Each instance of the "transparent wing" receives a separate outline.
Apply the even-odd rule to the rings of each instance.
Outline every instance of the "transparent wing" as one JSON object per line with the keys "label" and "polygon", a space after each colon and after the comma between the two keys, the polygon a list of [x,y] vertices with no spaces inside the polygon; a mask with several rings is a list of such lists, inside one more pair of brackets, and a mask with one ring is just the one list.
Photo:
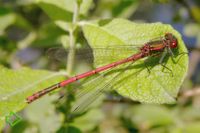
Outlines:
{"label": "transparent wing", "polygon": [[[119,45],[117,46],[101,47],[97,47],[93,48],[93,49],[89,47],[76,49],[76,54],[75,56],[76,60],[81,60],[86,61],[90,63],[92,63],[94,58],[94,56],[102,60],[107,60],[110,58],[114,59],[118,59],[127,57],[131,55],[135,52],[138,51],[139,47],[130,45]],[[65,49],[61,47],[56,47],[48,49],[46,53],[49,59],[54,60],[60,61],[62,62],[66,62],[68,54],[70,51],[70,49]],[[124,57],[121,57],[121,55],[124,55]]]}
{"label": "transparent wing", "polygon": [[[95,103],[103,97],[103,92],[112,88],[113,84],[121,77],[119,76],[127,70],[125,69],[133,64],[133,62],[131,62],[126,64],[125,64],[122,66],[120,66],[120,70],[123,66],[123,70],[121,71],[116,71],[119,68],[115,68],[113,69],[100,74],[95,77],[92,78],[94,79],[88,79],[82,86],[83,90],[82,88],[76,95],[75,94],[76,100],[72,108],[72,111],[76,113],[83,112],[87,110],[90,106],[95,105]],[[110,72],[114,70],[115,71],[117,72],[114,72],[113,78],[110,79],[106,81],[104,77]]]}
{"label": "transparent wing", "polygon": [[73,105],[72,107],[72,111],[75,113],[85,112],[90,106],[88,105],[91,105],[92,106],[91,102],[95,103],[94,100],[95,98],[98,101],[103,95],[101,94],[103,94],[101,90],[102,85],[106,83],[102,83],[105,82],[105,79],[102,74],[99,75],[90,80],[88,79],[89,81],[82,85],[81,88],[75,96],[76,100]]}

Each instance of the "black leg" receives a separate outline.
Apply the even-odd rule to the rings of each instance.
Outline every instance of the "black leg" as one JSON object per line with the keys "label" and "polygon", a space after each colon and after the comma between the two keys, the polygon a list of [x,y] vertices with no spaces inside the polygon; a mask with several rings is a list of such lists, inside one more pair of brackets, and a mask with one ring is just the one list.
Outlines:
{"label": "black leg", "polygon": [[172,51],[170,47],[168,47],[167,50],[169,54],[173,57],[174,57],[174,53]]}
{"label": "black leg", "polygon": [[177,61],[173,61],[174,63],[178,63],[180,59],[181,59],[183,55],[188,54],[190,54],[186,52],[182,52],[177,55],[180,56]]}
{"label": "black leg", "polygon": [[150,70],[147,64],[147,60],[144,60],[144,65],[146,69],[147,67],[148,75],[149,76],[151,71]]}
{"label": "black leg", "polygon": [[[173,71],[164,64],[162,63],[159,64],[163,66],[163,68],[164,68],[170,71],[170,72],[173,78],[174,74],[173,76]],[[165,69],[161,70],[164,71],[164,70]]]}
{"label": "black leg", "polygon": [[[167,65],[163,63],[164,58],[166,57],[167,53],[169,53],[169,49],[165,49],[168,51],[164,51],[164,52],[159,61],[159,64],[163,66],[163,68],[165,68],[170,71],[170,72],[172,75],[173,78],[173,71],[169,68],[166,66]],[[165,69],[161,70],[164,71],[164,70]],[[171,50],[171,49],[170,48],[170,50]],[[172,56],[173,58],[173,55]]]}

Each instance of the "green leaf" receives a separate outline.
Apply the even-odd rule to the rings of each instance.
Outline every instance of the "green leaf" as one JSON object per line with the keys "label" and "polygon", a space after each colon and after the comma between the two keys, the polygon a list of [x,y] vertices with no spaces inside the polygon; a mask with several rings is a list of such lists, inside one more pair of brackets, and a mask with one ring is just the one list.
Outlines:
{"label": "green leaf", "polygon": [[[49,17],[55,21],[56,20],[61,20],[68,21],[68,22],[72,21],[73,11],[74,13],[74,8],[76,0],[58,0],[60,1],[54,0],[36,0],[38,5],[49,15]],[[86,15],[92,3],[92,0],[83,0],[83,1],[80,6],[80,14],[82,15]]]}
{"label": "green leaf", "polygon": [[69,31],[69,29],[72,29],[73,25],[70,23],[68,23],[64,21],[57,20],[56,22],[55,20],[55,24],[60,28],[65,31]]}
{"label": "green leaf", "polygon": [[[112,13],[114,17],[118,16],[119,17],[127,17],[125,18],[131,17],[132,14],[133,16],[133,12],[136,11],[137,8],[139,4],[139,1],[137,0],[126,0],[128,1],[124,0],[120,0],[122,1],[119,1],[117,5],[113,7],[112,12]],[[114,1],[115,3],[117,2],[115,1]]]}
{"label": "green leaf", "polygon": [[9,14],[3,15],[0,16],[0,35],[1,33],[2,32],[9,26],[15,22],[15,18],[16,16],[14,14],[10,13]]}
{"label": "green leaf", "polygon": [[[98,109],[94,109],[92,110],[91,110],[87,113],[82,116],[79,117],[75,119],[75,121],[71,124],[74,126],[79,128],[80,129],[82,130],[80,131],[89,131],[95,128],[95,126],[99,124],[101,120],[102,121],[104,117],[104,116],[102,111]],[[94,117],[95,116],[97,117]]]}
{"label": "green leaf", "polygon": [[80,7],[80,14],[83,15],[87,15],[89,10],[91,7],[93,3],[93,0],[82,0]]}
{"label": "green leaf", "polygon": [[[141,102],[150,103],[174,103],[178,92],[181,85],[186,75],[188,67],[188,55],[186,54],[179,55],[179,53],[188,52],[183,41],[181,38],[180,34],[169,25],[160,23],[143,24],[135,23],[122,19],[113,19],[111,20],[103,20],[92,23],[86,23],[82,25],[85,37],[91,46],[92,48],[99,47],[105,47],[105,49],[110,46],[116,46],[133,45],[141,47],[146,43],[153,39],[163,37],[165,33],[169,32],[173,34],[178,40],[178,49],[172,50],[175,56],[173,59],[168,55],[164,60],[165,66],[171,70],[172,70],[173,74],[162,66],[158,64],[160,57],[154,57],[142,59],[133,63],[130,67],[131,68],[122,73],[117,81],[112,81],[117,92],[122,95]],[[110,51],[113,56],[107,57],[102,59],[102,53],[93,53],[95,58],[94,61],[94,65],[97,67],[111,63],[130,56],[139,51],[137,49],[131,49],[125,53],[121,50]],[[112,73],[107,74],[106,79],[112,79],[116,72],[119,72],[119,69],[127,69],[122,67],[114,68]],[[146,59],[146,65],[150,70],[150,74],[145,66],[144,61]]]}
{"label": "green leaf", "polygon": [[[162,126],[166,126],[172,124],[173,124],[173,117],[170,113],[170,111],[166,108],[162,106],[146,105],[139,105],[134,107],[130,109],[132,110],[128,110],[129,113],[131,113],[129,117],[130,118],[131,116],[131,119],[139,128],[141,124],[142,125],[145,127],[149,127],[149,128],[153,127]],[[146,111],[147,110],[149,111]]]}
{"label": "green leaf", "polygon": [[30,30],[31,28],[31,27],[28,21],[21,16],[21,15],[11,12],[10,9],[0,7],[0,11],[1,9],[0,14],[0,35],[3,34],[5,29],[12,25],[15,25],[23,28],[26,29]]}
{"label": "green leaf", "polygon": [[5,68],[2,66],[0,66],[0,81],[1,79],[0,86],[0,130],[3,126],[3,124],[5,120],[5,116],[6,116],[11,112],[17,112],[23,109],[27,104],[25,99],[29,96],[33,94],[33,93],[43,89],[64,79],[64,74],[60,73],[51,72],[43,70],[33,70],[28,68],[24,68],[19,70],[12,70]]}
{"label": "green leaf", "polygon": [[57,27],[54,23],[50,22],[51,23],[46,23],[45,25],[41,26],[39,30],[37,32],[37,38],[38,36],[37,40],[35,40],[32,44],[33,46],[40,47],[40,48],[43,47],[52,47],[54,45],[61,44],[60,38],[61,36],[62,35],[67,33]]}
{"label": "green leaf", "polygon": [[56,133],[65,133],[63,132],[68,133],[82,133],[81,130],[73,126],[64,126],[60,128]]}
{"label": "green leaf", "polygon": [[[56,132],[56,130],[60,127],[62,123],[62,119],[63,119],[58,113],[55,108],[55,102],[54,104],[53,100],[55,101],[56,100],[52,98],[54,97],[56,98],[55,94],[50,96],[45,97],[41,100],[38,101],[40,102],[35,102],[31,104],[27,107],[26,108],[23,112],[23,113],[26,117],[26,121],[27,119],[30,123],[34,123],[37,127],[40,132],[41,133],[52,132]],[[50,125],[52,126],[49,126]]]}
{"label": "green leaf", "polygon": [[72,19],[72,15],[73,15],[70,9],[72,9],[69,7],[73,5],[73,1],[69,2],[64,0],[60,0],[59,2],[55,0],[37,0],[37,4],[47,13],[50,18],[54,20],[58,20],[71,21]]}
{"label": "green leaf", "polygon": [[66,50],[69,46],[69,36],[67,35],[62,35],[60,38],[62,45]]}
{"label": "green leaf", "polygon": [[98,6],[96,7],[95,14],[98,14],[98,16],[107,17],[111,17],[109,18],[114,17],[127,18],[131,17],[136,10],[139,6],[139,1],[137,0],[101,0],[98,2]]}

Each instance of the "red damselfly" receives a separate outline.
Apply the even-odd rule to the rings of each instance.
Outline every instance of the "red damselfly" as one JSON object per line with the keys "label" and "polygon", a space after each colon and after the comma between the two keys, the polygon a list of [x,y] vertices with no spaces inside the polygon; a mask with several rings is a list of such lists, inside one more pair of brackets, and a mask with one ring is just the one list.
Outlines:
{"label": "red damselfly", "polygon": [[[164,52],[165,50],[173,56],[173,53],[171,49],[177,48],[178,43],[176,38],[173,34],[169,33],[166,33],[162,38],[152,41],[150,41],[146,43],[140,48],[138,53],[134,54],[129,57],[123,59],[106,65],[84,73],[79,75],[77,75],[61,82],[53,85],[38,92],[37,92],[30,96],[26,98],[27,103],[30,103],[54,90],[59,88],[64,87],[80,79],[81,79],[95,75],[101,72],[110,70],[111,69],[126,63],[130,62],[134,62],[145,57],[149,57],[149,56],[153,57],[161,54],[163,55],[161,57],[159,62],[161,65],[164,58],[166,55]],[[120,73],[116,75],[116,77],[120,75]],[[165,67],[164,64],[163,66]],[[168,69],[167,66],[166,68]]]}

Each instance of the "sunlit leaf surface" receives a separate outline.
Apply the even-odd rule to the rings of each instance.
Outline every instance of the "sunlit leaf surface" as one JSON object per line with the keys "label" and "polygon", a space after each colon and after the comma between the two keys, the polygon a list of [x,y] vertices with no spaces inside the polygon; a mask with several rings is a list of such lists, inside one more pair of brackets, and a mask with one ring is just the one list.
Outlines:
{"label": "sunlit leaf surface", "polygon": [[[122,19],[112,19],[110,20],[105,20],[99,21],[92,23],[87,23],[83,25],[84,34],[91,47],[104,46],[105,48],[110,46],[127,45],[135,45],[140,47],[151,40],[162,37],[168,32],[172,33],[178,40],[178,48],[173,51],[174,55],[173,59],[168,54],[165,58],[163,62],[168,69],[172,70],[170,71],[166,69],[162,66],[158,64],[160,57],[156,57],[146,58],[135,62],[129,69],[121,67],[121,69],[127,69],[121,76],[117,81],[113,81],[114,87],[118,93],[122,95],[141,102],[150,103],[173,103],[176,101],[176,97],[180,87],[186,75],[188,67],[188,55],[182,53],[187,51],[185,45],[181,38],[180,34],[169,25],[160,23],[144,24],[139,24],[135,23]],[[99,55],[94,53],[95,61],[95,66],[98,67],[124,58],[132,55],[138,51],[133,50],[133,52],[128,52],[125,54],[118,51],[112,51],[116,58],[111,57],[106,59],[107,60],[102,60]],[[113,73],[108,74],[106,77],[108,79],[113,78],[115,71],[120,71],[120,69],[113,69]],[[148,69],[151,69],[149,74]]]}

